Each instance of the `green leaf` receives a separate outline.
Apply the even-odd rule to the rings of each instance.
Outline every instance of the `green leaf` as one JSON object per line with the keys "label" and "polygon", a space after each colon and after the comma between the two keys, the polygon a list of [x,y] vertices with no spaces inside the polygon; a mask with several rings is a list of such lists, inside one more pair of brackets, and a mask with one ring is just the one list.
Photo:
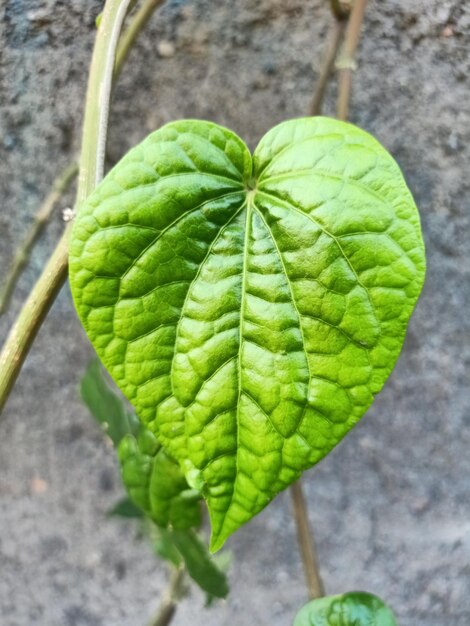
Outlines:
{"label": "green leaf", "polygon": [[95,359],[89,364],[81,381],[80,392],[82,399],[95,419],[112,440],[116,447],[126,434],[137,432],[139,422],[135,415],[128,410],[124,402],[110,387],[105,377],[105,373],[99,361]]}
{"label": "green leaf", "polygon": [[398,626],[391,610],[381,599],[374,595],[364,592],[351,592],[343,595],[331,596],[311,601],[300,610],[294,621],[293,626]]}
{"label": "green leaf", "polygon": [[113,506],[111,510],[108,513],[109,516],[117,516],[127,518],[142,518],[144,514],[141,508],[137,507],[129,498],[123,498]]}
{"label": "green leaf", "polygon": [[[216,598],[223,598],[227,596],[229,589],[225,573],[222,570],[217,564],[214,557],[210,555],[205,545],[198,537],[195,532],[187,530],[174,530],[171,535],[175,545],[182,557],[188,572],[191,577],[198,585],[203,590],[208,594]],[[210,605],[210,596],[208,601]]]}
{"label": "green leaf", "polygon": [[215,598],[225,598],[229,590],[226,575],[230,558],[230,553],[223,552],[215,557],[210,554],[206,546],[193,529],[181,530],[165,529],[155,527],[150,531],[153,538],[154,549],[157,555],[177,566],[184,562],[186,569],[193,580],[207,595],[207,607],[211,604]]}
{"label": "green leaf", "polygon": [[142,427],[137,438],[131,435],[124,437],[119,447],[118,454],[121,465],[121,472],[123,481],[133,502],[144,511],[146,515],[159,526],[164,528],[170,525],[178,529],[189,528],[200,525],[201,521],[199,500],[201,495],[194,490],[190,489],[178,464],[168,456],[151,432]]}
{"label": "green leaf", "polygon": [[157,528],[157,537],[153,540],[153,545],[156,555],[165,560],[170,562],[177,567],[182,563],[182,557],[175,544],[172,531],[167,529]]}
{"label": "green leaf", "polygon": [[207,121],[173,121],[148,137],[119,162],[81,208],[75,222],[70,257],[70,279],[77,311],[97,352],[139,415],[183,468],[191,485],[203,490],[212,520],[212,550],[218,549],[230,534],[266,506],[273,497],[326,455],[360,419],[382,387],[398,358],[409,319],[424,280],[425,260],[418,212],[396,162],[373,137],[351,124],[321,117],[292,120],[275,127],[261,140],[252,158],[245,144],[231,132]]}

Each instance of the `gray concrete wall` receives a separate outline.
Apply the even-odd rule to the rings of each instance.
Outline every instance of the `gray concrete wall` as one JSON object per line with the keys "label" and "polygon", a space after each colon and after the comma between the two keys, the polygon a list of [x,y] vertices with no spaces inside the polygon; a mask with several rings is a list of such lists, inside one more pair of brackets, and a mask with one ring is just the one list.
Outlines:
{"label": "gray concrete wall", "polygon": [[[442,0],[376,0],[370,2],[354,85],[351,119],[377,136],[399,161],[420,208],[427,247],[428,271],[424,292],[412,320],[402,356],[384,391],[358,426],[319,466],[306,474],[305,485],[325,583],[329,593],[361,588],[383,595],[396,610],[401,626],[468,626],[470,622],[470,464],[469,323],[470,97],[470,8],[466,2]],[[0,429],[0,626],[142,626],[156,607],[166,576],[147,544],[137,539],[134,524],[106,518],[107,509],[123,495],[114,455],[78,399],[77,384],[92,352],[73,310],[69,290],[65,287],[40,333],[9,402]],[[330,19],[326,0],[172,1],[154,17],[132,54],[114,95],[108,154],[114,161],[155,127],[177,117],[209,118],[235,129],[252,147],[274,123],[306,113]],[[56,173],[78,151],[85,82],[100,2],[93,0],[3,0],[0,7],[0,276],[4,271]],[[183,602],[174,625],[286,626],[306,597],[287,493],[281,496],[227,544],[233,555],[230,598],[207,611],[198,592]],[[9,314],[0,319],[1,340],[64,227],[58,210],[19,283]],[[163,39],[173,43],[175,55],[162,59],[156,52]],[[326,113],[334,113],[334,87],[329,91]]]}

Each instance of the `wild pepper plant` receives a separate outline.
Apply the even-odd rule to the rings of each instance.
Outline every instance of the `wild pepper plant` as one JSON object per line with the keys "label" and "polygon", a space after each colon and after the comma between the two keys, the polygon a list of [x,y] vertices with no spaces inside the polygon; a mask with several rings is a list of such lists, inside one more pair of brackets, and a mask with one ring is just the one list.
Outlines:
{"label": "wild pepper plant", "polygon": [[[232,132],[213,123],[193,120],[173,122],[152,133],[114,167],[81,207],[74,224],[70,254],[70,281],[76,309],[93,345],[115,382],[135,408],[140,424],[137,437],[131,434],[122,440],[119,453],[125,483],[134,502],[163,529],[198,526],[198,498],[206,500],[212,527],[210,549],[217,552],[231,534],[262,510],[279,493],[327,455],[365,413],[384,384],[398,358],[409,320],[424,281],[425,257],[418,212],[397,164],[375,138],[353,125],[321,116],[288,120],[265,134],[252,156],[243,141]],[[344,616],[343,624],[394,624],[393,618],[377,599],[356,594],[325,599],[297,616],[295,626],[333,624],[337,610]]]}
{"label": "wild pepper plant", "polygon": [[[424,280],[425,260],[418,213],[396,162],[374,138],[353,125],[319,116],[287,121],[268,132],[252,155],[242,140],[230,131],[207,121],[177,121],[164,126],[130,151],[102,181],[112,87],[137,34],[163,0],[143,0],[121,36],[126,16],[136,4],[134,0],[106,0],[97,32],[88,82],[79,165],[61,178],[61,189],[79,169],[76,202],[78,208],[69,249],[70,223],[12,327],[0,355],[0,412],[5,404],[37,332],[66,277],[69,257],[71,287],[78,314],[102,362],[134,408],[132,412],[108,386],[97,362],[90,367],[82,383],[83,398],[116,445],[129,499],[118,504],[115,513],[140,517],[157,553],[177,567],[170,600],[153,623],[168,626],[174,611],[173,599],[182,594],[181,565],[211,599],[226,596],[228,588],[223,565],[212,557],[197,532],[201,523],[200,500],[206,500],[212,525],[211,550],[218,551],[230,535],[270,503],[274,497],[324,457],[362,417],[385,382],[398,357],[409,320]],[[336,23],[311,106],[318,113],[335,60],[339,65],[338,117],[347,119],[352,68],[367,0],[329,1]],[[358,592],[313,600],[295,617],[295,626],[395,626],[392,613],[377,597]],[[59,190],[53,190],[13,267],[6,291],[10,291]]]}

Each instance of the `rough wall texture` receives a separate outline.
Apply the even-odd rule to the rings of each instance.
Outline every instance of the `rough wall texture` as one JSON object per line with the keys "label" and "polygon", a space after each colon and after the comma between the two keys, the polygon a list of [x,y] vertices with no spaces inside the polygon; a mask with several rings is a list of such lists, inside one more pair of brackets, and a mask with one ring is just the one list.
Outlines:
{"label": "rough wall texture", "polygon": [[[351,120],[377,135],[399,161],[420,208],[428,251],[428,272],[425,290],[411,323],[405,348],[391,379],[366,417],[334,452],[306,476],[305,485],[326,587],[331,593],[360,588],[384,595],[396,610],[401,626],[467,626],[470,622],[470,402],[468,371],[470,363],[470,300],[468,235],[470,202],[470,8],[463,2],[443,0],[374,0],[369,5],[354,87]],[[0,625],[5,626],[139,626],[147,622],[165,585],[165,575],[146,543],[137,541],[133,524],[106,519],[106,511],[122,494],[113,453],[77,399],[77,384],[92,352],[72,309],[68,288],[64,288],[34,345],[0,425]],[[178,117],[208,118],[231,127],[253,146],[269,127],[284,119],[305,114],[318,67],[318,58],[331,20],[326,0],[222,0],[172,0],[155,15],[131,56],[114,95],[108,153],[113,160],[160,124]],[[2,0],[0,30],[0,276],[57,172],[78,150],[86,75],[94,34],[94,19],[102,7],[97,0]],[[305,595],[288,494],[284,494],[228,543],[234,555],[231,573],[232,592],[227,602],[205,611],[198,593],[183,602],[174,625],[287,626]],[[1,340],[64,226],[58,211],[20,282],[9,313],[0,320]],[[175,54],[165,58],[156,53],[162,41],[172,42]],[[326,112],[333,113],[334,86],[329,93]]]}

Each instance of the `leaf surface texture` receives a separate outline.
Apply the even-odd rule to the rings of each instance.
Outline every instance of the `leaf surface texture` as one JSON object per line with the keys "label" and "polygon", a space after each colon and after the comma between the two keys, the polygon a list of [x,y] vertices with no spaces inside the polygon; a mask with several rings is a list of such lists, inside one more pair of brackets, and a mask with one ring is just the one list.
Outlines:
{"label": "leaf surface texture", "polygon": [[207,121],[179,121],[168,124],[145,139],[116,165],[80,210],[74,227],[70,258],[71,287],[78,313],[92,342],[111,375],[135,407],[139,417],[180,464],[190,485],[200,490],[208,503],[212,525],[212,549],[218,550],[228,536],[266,506],[274,496],[298,478],[302,472],[322,459],[364,414],[383,385],[398,358],[409,319],[424,281],[425,261],[418,212],[396,162],[372,136],[352,125],[324,117],[288,120],[267,133],[251,156],[245,144],[232,132]]}
{"label": "leaf surface texture", "polygon": [[398,626],[395,618],[389,607],[379,598],[372,594],[364,592],[352,592],[341,595],[324,597],[310,602],[301,609],[294,620],[293,626]]}

